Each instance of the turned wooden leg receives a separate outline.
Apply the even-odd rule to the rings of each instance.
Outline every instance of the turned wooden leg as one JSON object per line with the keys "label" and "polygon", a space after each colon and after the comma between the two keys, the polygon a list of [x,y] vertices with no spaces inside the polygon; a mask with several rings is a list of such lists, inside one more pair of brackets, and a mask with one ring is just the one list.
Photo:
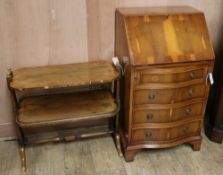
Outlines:
{"label": "turned wooden leg", "polygon": [[27,168],[26,165],[26,159],[25,150],[25,146],[23,145],[19,145],[19,150],[21,162],[22,171],[24,171],[25,172]]}
{"label": "turned wooden leg", "polygon": [[197,140],[199,141],[191,141],[189,144],[193,147],[191,148],[195,151],[200,151],[201,145],[201,140]]}
{"label": "turned wooden leg", "polygon": [[126,162],[128,162],[133,161],[136,153],[140,151],[138,150],[125,150],[124,153],[124,157]]}
{"label": "turned wooden leg", "polygon": [[123,157],[123,155],[121,149],[120,139],[120,135],[117,133],[116,132],[115,137],[116,146],[119,156],[122,157]]}

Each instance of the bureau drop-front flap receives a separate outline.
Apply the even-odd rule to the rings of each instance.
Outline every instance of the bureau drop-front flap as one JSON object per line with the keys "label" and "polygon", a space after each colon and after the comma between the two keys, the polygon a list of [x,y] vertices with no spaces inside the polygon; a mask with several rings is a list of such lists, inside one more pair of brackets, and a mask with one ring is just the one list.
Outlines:
{"label": "bureau drop-front flap", "polygon": [[117,12],[123,22],[120,23],[116,22],[117,25],[122,25],[126,34],[123,34],[123,41],[126,41],[126,45],[129,51],[130,58],[133,65],[147,65],[186,62],[206,60],[214,60],[214,52],[210,40],[204,14],[190,7],[164,7],[162,8],[158,7],[156,8],[131,8],[119,9]]}

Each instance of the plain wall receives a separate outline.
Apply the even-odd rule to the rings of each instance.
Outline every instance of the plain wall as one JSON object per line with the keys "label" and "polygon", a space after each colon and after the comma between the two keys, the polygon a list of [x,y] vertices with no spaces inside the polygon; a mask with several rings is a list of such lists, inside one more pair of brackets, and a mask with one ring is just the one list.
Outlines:
{"label": "plain wall", "polygon": [[223,24],[223,1],[221,0],[131,0],[0,0],[0,90],[0,138],[5,138],[14,137],[14,128],[13,124],[14,120],[12,114],[11,103],[5,80],[7,68],[11,67],[13,69],[29,66],[49,65],[56,64],[70,63],[88,61],[102,59],[110,59],[114,54],[114,33],[115,9],[121,7],[147,6],[186,5],[192,6],[204,12],[206,17],[211,39],[217,53],[221,41],[219,40]]}

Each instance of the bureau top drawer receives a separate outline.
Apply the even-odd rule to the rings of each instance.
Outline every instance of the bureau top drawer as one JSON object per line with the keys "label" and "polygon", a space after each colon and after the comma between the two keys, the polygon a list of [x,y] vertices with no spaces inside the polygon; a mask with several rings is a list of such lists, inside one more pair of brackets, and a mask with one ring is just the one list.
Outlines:
{"label": "bureau top drawer", "polygon": [[189,66],[185,67],[159,68],[151,68],[139,69],[135,71],[134,78],[134,83],[136,86],[139,85],[144,85],[150,83],[176,83],[194,80],[199,79],[204,79],[206,74],[205,67],[199,66],[192,66],[188,67]]}

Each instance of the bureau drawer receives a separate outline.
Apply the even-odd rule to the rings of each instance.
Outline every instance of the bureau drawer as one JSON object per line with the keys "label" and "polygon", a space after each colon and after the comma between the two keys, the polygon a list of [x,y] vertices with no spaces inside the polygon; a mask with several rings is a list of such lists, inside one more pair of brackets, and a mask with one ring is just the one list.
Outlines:
{"label": "bureau drawer", "polygon": [[206,73],[205,71],[205,67],[197,66],[192,66],[188,67],[184,67],[164,68],[150,68],[138,70],[135,71],[135,76],[134,74],[135,80],[135,85],[142,85],[150,83],[176,83],[194,80],[199,79],[204,79]]}
{"label": "bureau drawer", "polygon": [[199,103],[194,103],[185,105],[178,107],[169,108],[163,109],[156,109],[152,108],[142,109],[135,109],[133,112],[133,124],[155,123],[165,123],[177,121],[190,118],[193,117],[200,117],[202,114],[203,110],[203,102],[197,102]]}
{"label": "bureau drawer", "polygon": [[144,104],[168,104],[178,102],[183,102],[183,101],[192,99],[197,98],[203,98],[205,97],[206,87],[204,84],[196,84],[194,85],[188,86],[180,88],[166,89],[153,89],[139,90],[135,90],[134,93],[134,103],[135,105]]}
{"label": "bureau drawer", "polygon": [[131,138],[132,143],[136,142],[153,141],[166,141],[175,139],[180,138],[178,139],[185,137],[199,134],[201,130],[201,122],[195,121],[197,122],[186,123],[188,124],[183,124],[178,126],[166,128],[150,128],[136,129],[132,129],[132,140]]}

